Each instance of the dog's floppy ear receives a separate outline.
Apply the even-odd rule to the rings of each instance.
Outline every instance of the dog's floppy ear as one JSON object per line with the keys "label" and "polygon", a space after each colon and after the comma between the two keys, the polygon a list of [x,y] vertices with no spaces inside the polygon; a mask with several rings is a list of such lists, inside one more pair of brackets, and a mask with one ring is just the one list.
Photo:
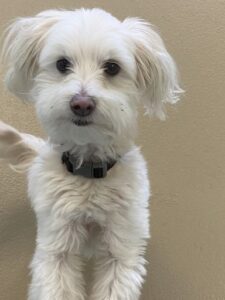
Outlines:
{"label": "dog's floppy ear", "polygon": [[173,104],[179,100],[179,96],[183,91],[179,86],[177,75],[177,71],[175,63],[169,53],[168,53],[162,40],[157,32],[153,30],[150,24],[137,18],[126,18],[123,23],[126,27],[128,36],[131,43],[137,66],[137,74],[136,83],[138,87],[144,93],[140,96],[144,99],[144,104],[148,113],[161,119],[165,119],[164,104],[167,102]]}
{"label": "dog's floppy ear", "polygon": [[58,21],[62,13],[61,11],[55,10],[49,10],[37,15],[33,17],[20,18],[13,21],[11,25],[7,28],[3,37],[3,44],[1,56],[1,59],[7,70],[5,80],[7,88],[13,93],[19,97],[26,100],[30,99],[30,90],[32,87],[32,82],[38,68],[37,64],[39,55],[46,37],[50,28]]}

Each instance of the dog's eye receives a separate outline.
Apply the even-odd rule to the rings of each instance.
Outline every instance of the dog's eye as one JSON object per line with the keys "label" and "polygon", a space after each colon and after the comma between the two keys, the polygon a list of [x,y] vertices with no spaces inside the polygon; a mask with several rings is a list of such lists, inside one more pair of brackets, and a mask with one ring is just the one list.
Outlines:
{"label": "dog's eye", "polygon": [[117,75],[120,71],[120,67],[117,63],[110,61],[109,61],[105,63],[103,67],[104,68],[104,72],[109,75],[112,76],[113,76]]}
{"label": "dog's eye", "polygon": [[60,59],[56,62],[56,66],[59,72],[64,74],[68,72],[71,66],[71,64],[66,58],[62,58]]}

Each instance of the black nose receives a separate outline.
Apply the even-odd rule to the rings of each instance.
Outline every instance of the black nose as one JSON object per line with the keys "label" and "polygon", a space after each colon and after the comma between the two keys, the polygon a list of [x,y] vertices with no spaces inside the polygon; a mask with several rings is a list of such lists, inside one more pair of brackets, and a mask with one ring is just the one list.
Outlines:
{"label": "black nose", "polygon": [[78,116],[89,116],[94,110],[96,105],[94,99],[91,97],[87,95],[82,93],[83,94],[77,94],[71,99],[70,103],[70,107],[74,114]]}

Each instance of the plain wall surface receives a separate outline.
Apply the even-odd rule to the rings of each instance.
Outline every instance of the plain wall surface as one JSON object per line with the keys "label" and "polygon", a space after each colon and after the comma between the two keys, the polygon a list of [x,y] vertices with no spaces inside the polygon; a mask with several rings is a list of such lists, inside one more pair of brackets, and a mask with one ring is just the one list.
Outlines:
{"label": "plain wall surface", "polygon": [[[225,120],[224,116],[225,108],[225,0],[191,0],[187,1],[175,0],[154,0],[150,1],[138,0],[90,1],[54,0],[0,0],[0,28],[1,32],[8,21],[14,17],[32,15],[47,8],[62,8],[101,7],[122,19],[128,16],[138,16],[146,19],[158,27],[168,49],[176,60],[182,79],[182,85],[186,92],[185,97],[176,107],[168,110],[168,118],[166,123],[140,116],[140,127],[138,144],[142,145],[143,152],[148,162],[153,195],[151,199],[151,239],[147,255],[149,260],[148,275],[143,291],[142,300],[225,300]],[[26,184],[25,176],[16,174],[7,167],[0,164],[0,300],[25,300],[29,281],[28,266],[34,249],[35,239],[35,218],[26,195]],[[3,74],[0,74],[0,119],[23,131],[35,134],[41,134],[41,130],[36,120],[33,107],[24,104],[5,91],[3,87]]]}

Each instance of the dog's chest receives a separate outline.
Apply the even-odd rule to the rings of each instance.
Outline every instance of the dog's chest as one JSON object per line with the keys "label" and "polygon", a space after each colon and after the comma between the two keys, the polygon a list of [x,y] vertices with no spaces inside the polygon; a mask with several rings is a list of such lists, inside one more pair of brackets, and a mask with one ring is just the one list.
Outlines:
{"label": "dog's chest", "polygon": [[107,215],[119,210],[126,208],[128,205],[128,194],[131,194],[129,184],[123,177],[118,175],[116,179],[112,174],[103,179],[89,179],[79,176],[75,176],[68,172],[64,165],[62,164],[57,155],[52,155],[51,157],[39,158],[35,161],[30,173],[29,188],[31,199],[36,212],[43,210],[41,209],[47,210],[59,217],[84,219],[87,223],[93,220],[103,224],[106,222]]}

